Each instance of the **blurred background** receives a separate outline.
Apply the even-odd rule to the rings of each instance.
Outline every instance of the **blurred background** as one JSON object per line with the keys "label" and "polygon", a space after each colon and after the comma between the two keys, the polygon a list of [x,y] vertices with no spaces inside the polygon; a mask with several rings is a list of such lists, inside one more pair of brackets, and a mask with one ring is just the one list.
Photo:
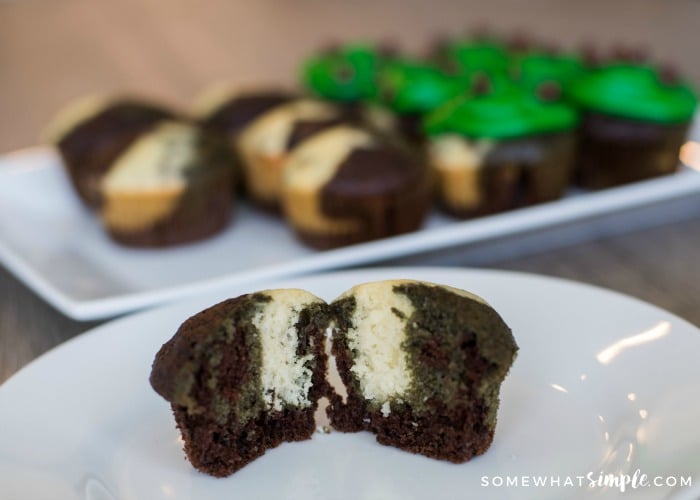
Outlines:
{"label": "blurred background", "polygon": [[700,29],[700,0],[357,0],[353,2],[334,0],[121,0],[112,2],[97,0],[0,0],[0,153],[36,144],[46,123],[62,103],[87,93],[128,91],[153,96],[176,105],[189,105],[201,88],[218,81],[296,84],[299,60],[319,47],[334,41],[368,39],[391,42],[412,53],[421,54],[438,36],[459,34],[480,24],[504,33],[528,33],[568,49],[589,43],[606,47],[621,44],[644,46],[654,59],[674,64],[696,87],[700,87]]}

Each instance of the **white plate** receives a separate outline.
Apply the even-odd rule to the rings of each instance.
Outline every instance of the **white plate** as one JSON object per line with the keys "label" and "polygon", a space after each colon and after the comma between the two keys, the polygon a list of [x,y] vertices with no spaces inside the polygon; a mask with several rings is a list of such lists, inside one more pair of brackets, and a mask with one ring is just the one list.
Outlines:
{"label": "white plate", "polygon": [[[329,300],[359,282],[392,278],[416,278],[466,288],[484,296],[512,327],[521,351],[503,387],[494,444],[486,454],[460,466],[438,461],[378,445],[370,433],[315,435],[311,441],[280,445],[227,479],[216,479],[197,472],[185,461],[169,407],[147,384],[153,355],[186,317],[221,299],[247,290],[240,288],[127,317],[102,326],[67,343],[26,367],[0,388],[0,490],[4,499],[118,499],[125,500],[261,498],[328,499],[592,498],[617,496],[616,490],[563,487],[567,477],[642,472],[652,477],[687,476],[700,471],[700,440],[698,434],[700,375],[697,359],[700,352],[700,330],[665,311],[621,295],[565,281],[515,273],[431,268],[357,270],[302,278],[275,285],[302,287]],[[481,484],[533,475],[560,478],[562,487],[486,487]],[[671,491],[660,486],[633,491],[627,498],[666,498]]]}
{"label": "white plate", "polygon": [[76,320],[99,319],[216,289],[313,272],[358,265],[507,236],[641,207],[700,193],[700,173],[687,169],[667,177],[600,192],[568,197],[560,201],[460,223],[435,211],[420,232],[330,251],[317,252],[299,243],[281,219],[252,210],[244,204],[239,204],[236,221],[219,235],[198,243],[169,249],[147,250],[125,248],[110,241],[96,220],[80,203],[72,191],[59,159],[49,148],[35,148],[0,157],[0,262],[57,309]]}

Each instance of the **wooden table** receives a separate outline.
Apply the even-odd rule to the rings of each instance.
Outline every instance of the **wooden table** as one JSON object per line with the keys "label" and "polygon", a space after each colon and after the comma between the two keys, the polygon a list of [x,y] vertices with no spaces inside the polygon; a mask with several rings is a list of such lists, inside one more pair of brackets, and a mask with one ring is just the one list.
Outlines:
{"label": "wooden table", "polygon": [[[668,2],[643,0],[568,2],[540,0],[498,2],[476,1],[379,0],[354,2],[262,0],[252,2],[163,0],[104,2],[85,0],[25,0],[0,4],[0,152],[36,144],[39,132],[58,107],[67,100],[86,93],[127,90],[152,95],[185,106],[203,86],[217,80],[293,82],[298,59],[326,40],[363,37],[394,39],[416,53],[433,36],[443,32],[455,33],[481,20],[503,29],[526,28],[564,45],[586,40],[605,42],[643,42],[658,58],[675,60],[700,88],[700,65],[695,64],[700,43],[700,2],[691,0]],[[493,267],[559,276],[603,286],[647,300],[700,326],[700,267],[697,256],[700,245],[700,212],[680,222],[531,255],[513,257],[488,264]],[[76,322],[61,315],[0,267],[0,383],[40,354],[95,325]],[[455,258],[450,264],[471,265],[470,258]]]}

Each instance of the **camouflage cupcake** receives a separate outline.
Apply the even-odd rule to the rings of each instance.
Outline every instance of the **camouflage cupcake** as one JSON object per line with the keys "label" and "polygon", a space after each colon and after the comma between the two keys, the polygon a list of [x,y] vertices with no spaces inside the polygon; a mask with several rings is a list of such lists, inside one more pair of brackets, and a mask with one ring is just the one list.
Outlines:
{"label": "camouflage cupcake", "polygon": [[429,190],[426,169],[398,150],[380,141],[366,130],[346,125],[329,128],[315,135],[296,148],[289,157],[284,174],[283,191],[283,203],[285,215],[302,241],[317,248],[329,248],[363,242],[416,230],[420,227],[429,207]]}
{"label": "camouflage cupcake", "polygon": [[91,99],[71,104],[54,122],[52,134],[78,194],[97,213],[109,235],[118,242],[134,246],[166,246],[194,241],[210,236],[224,228],[231,218],[234,176],[230,157],[225,147],[195,124],[177,117],[170,111],[133,99]]}
{"label": "camouflage cupcake", "polygon": [[578,182],[585,187],[596,189],[609,187],[672,173],[677,170],[679,150],[685,139],[697,105],[697,99],[692,89],[673,75],[665,75],[656,68],[646,65],[630,63],[613,63],[592,70],[572,86],[568,96],[583,112],[580,130],[580,149],[577,165]]}
{"label": "camouflage cupcake", "polygon": [[576,112],[570,107],[561,103],[546,103],[516,87],[505,91],[465,98],[448,103],[427,117],[425,126],[428,137],[428,160],[436,179],[436,189],[439,204],[449,213],[464,218],[500,212],[521,206],[548,201],[562,196],[568,185],[573,167],[575,140],[574,129],[578,120]]}
{"label": "camouflage cupcake", "polygon": [[200,114],[203,126],[227,136],[237,155],[249,198],[258,206],[275,212],[280,210],[281,179],[285,161],[290,150],[307,137],[326,127],[337,124],[345,120],[342,108],[320,100],[296,96],[280,91],[239,92],[232,91],[222,94],[205,106],[206,111]]}

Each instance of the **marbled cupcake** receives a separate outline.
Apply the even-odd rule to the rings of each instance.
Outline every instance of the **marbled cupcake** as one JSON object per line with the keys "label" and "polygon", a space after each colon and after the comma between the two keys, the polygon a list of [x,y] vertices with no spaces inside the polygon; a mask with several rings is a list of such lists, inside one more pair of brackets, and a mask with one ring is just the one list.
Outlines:
{"label": "marbled cupcake", "polygon": [[425,128],[428,135],[428,161],[436,178],[436,190],[438,201],[442,208],[453,215],[464,218],[500,212],[514,208],[552,200],[562,196],[568,186],[572,175],[575,150],[574,130],[579,118],[572,108],[561,102],[544,102],[527,92],[510,87],[493,93],[468,97],[449,103],[437,110],[426,119]]}
{"label": "marbled cupcake", "polygon": [[231,219],[233,175],[230,158],[225,148],[195,125],[177,118],[171,113],[151,105],[129,100],[111,101],[81,101],[61,116],[54,129],[54,136],[76,190],[84,201],[97,212],[108,234],[116,241],[131,246],[167,246],[195,241],[209,236],[223,229]]}
{"label": "marbled cupcake", "polygon": [[184,442],[184,450],[191,464],[200,471],[216,476],[228,476],[282,442],[309,439],[315,430],[314,415],[319,399],[327,394],[326,372],[325,333],[329,322],[326,303],[304,290],[280,289],[259,292],[224,301],[195,315],[183,323],[171,340],[160,349],[153,364],[150,380],[154,389],[170,403]]}
{"label": "marbled cupcake", "polygon": [[288,152],[302,141],[322,129],[344,121],[343,110],[333,104],[310,98],[298,97],[279,91],[243,92],[231,91],[227,94],[222,91],[200,107],[201,122],[209,129],[225,134],[237,155],[248,195],[252,201],[261,207],[273,211],[279,211],[282,172]]}
{"label": "marbled cupcake", "polygon": [[283,204],[285,215],[302,241],[317,248],[330,248],[367,241],[413,231],[421,226],[429,205],[429,184],[426,169],[396,149],[384,144],[366,130],[341,124],[323,131],[308,139],[293,151],[287,162],[283,183]]}
{"label": "marbled cupcake", "polygon": [[496,424],[500,387],[514,360],[518,348],[510,330],[498,313],[482,299],[465,291],[425,282],[399,280],[361,284],[343,294],[330,305],[336,325],[332,341],[332,355],[346,392],[333,395],[328,411],[333,427],[346,432],[365,430],[375,433],[378,442],[438,459],[461,463],[485,452],[491,444]]}
{"label": "marbled cupcake", "polygon": [[665,75],[656,68],[646,65],[625,62],[603,65],[590,71],[571,87],[568,96],[583,112],[580,130],[580,145],[577,164],[577,180],[582,186],[595,189],[605,188],[646,179],[675,172],[679,163],[679,151],[685,139],[697,105],[697,98],[690,86],[673,75]]}
{"label": "marbled cupcake", "polygon": [[104,175],[119,155],[144,133],[163,121],[177,119],[176,113],[166,108],[148,101],[130,98],[113,98],[102,96],[89,96],[69,103],[55,116],[48,128],[47,139],[57,147],[77,194],[87,205],[93,208],[98,207],[102,200],[100,185]]}

